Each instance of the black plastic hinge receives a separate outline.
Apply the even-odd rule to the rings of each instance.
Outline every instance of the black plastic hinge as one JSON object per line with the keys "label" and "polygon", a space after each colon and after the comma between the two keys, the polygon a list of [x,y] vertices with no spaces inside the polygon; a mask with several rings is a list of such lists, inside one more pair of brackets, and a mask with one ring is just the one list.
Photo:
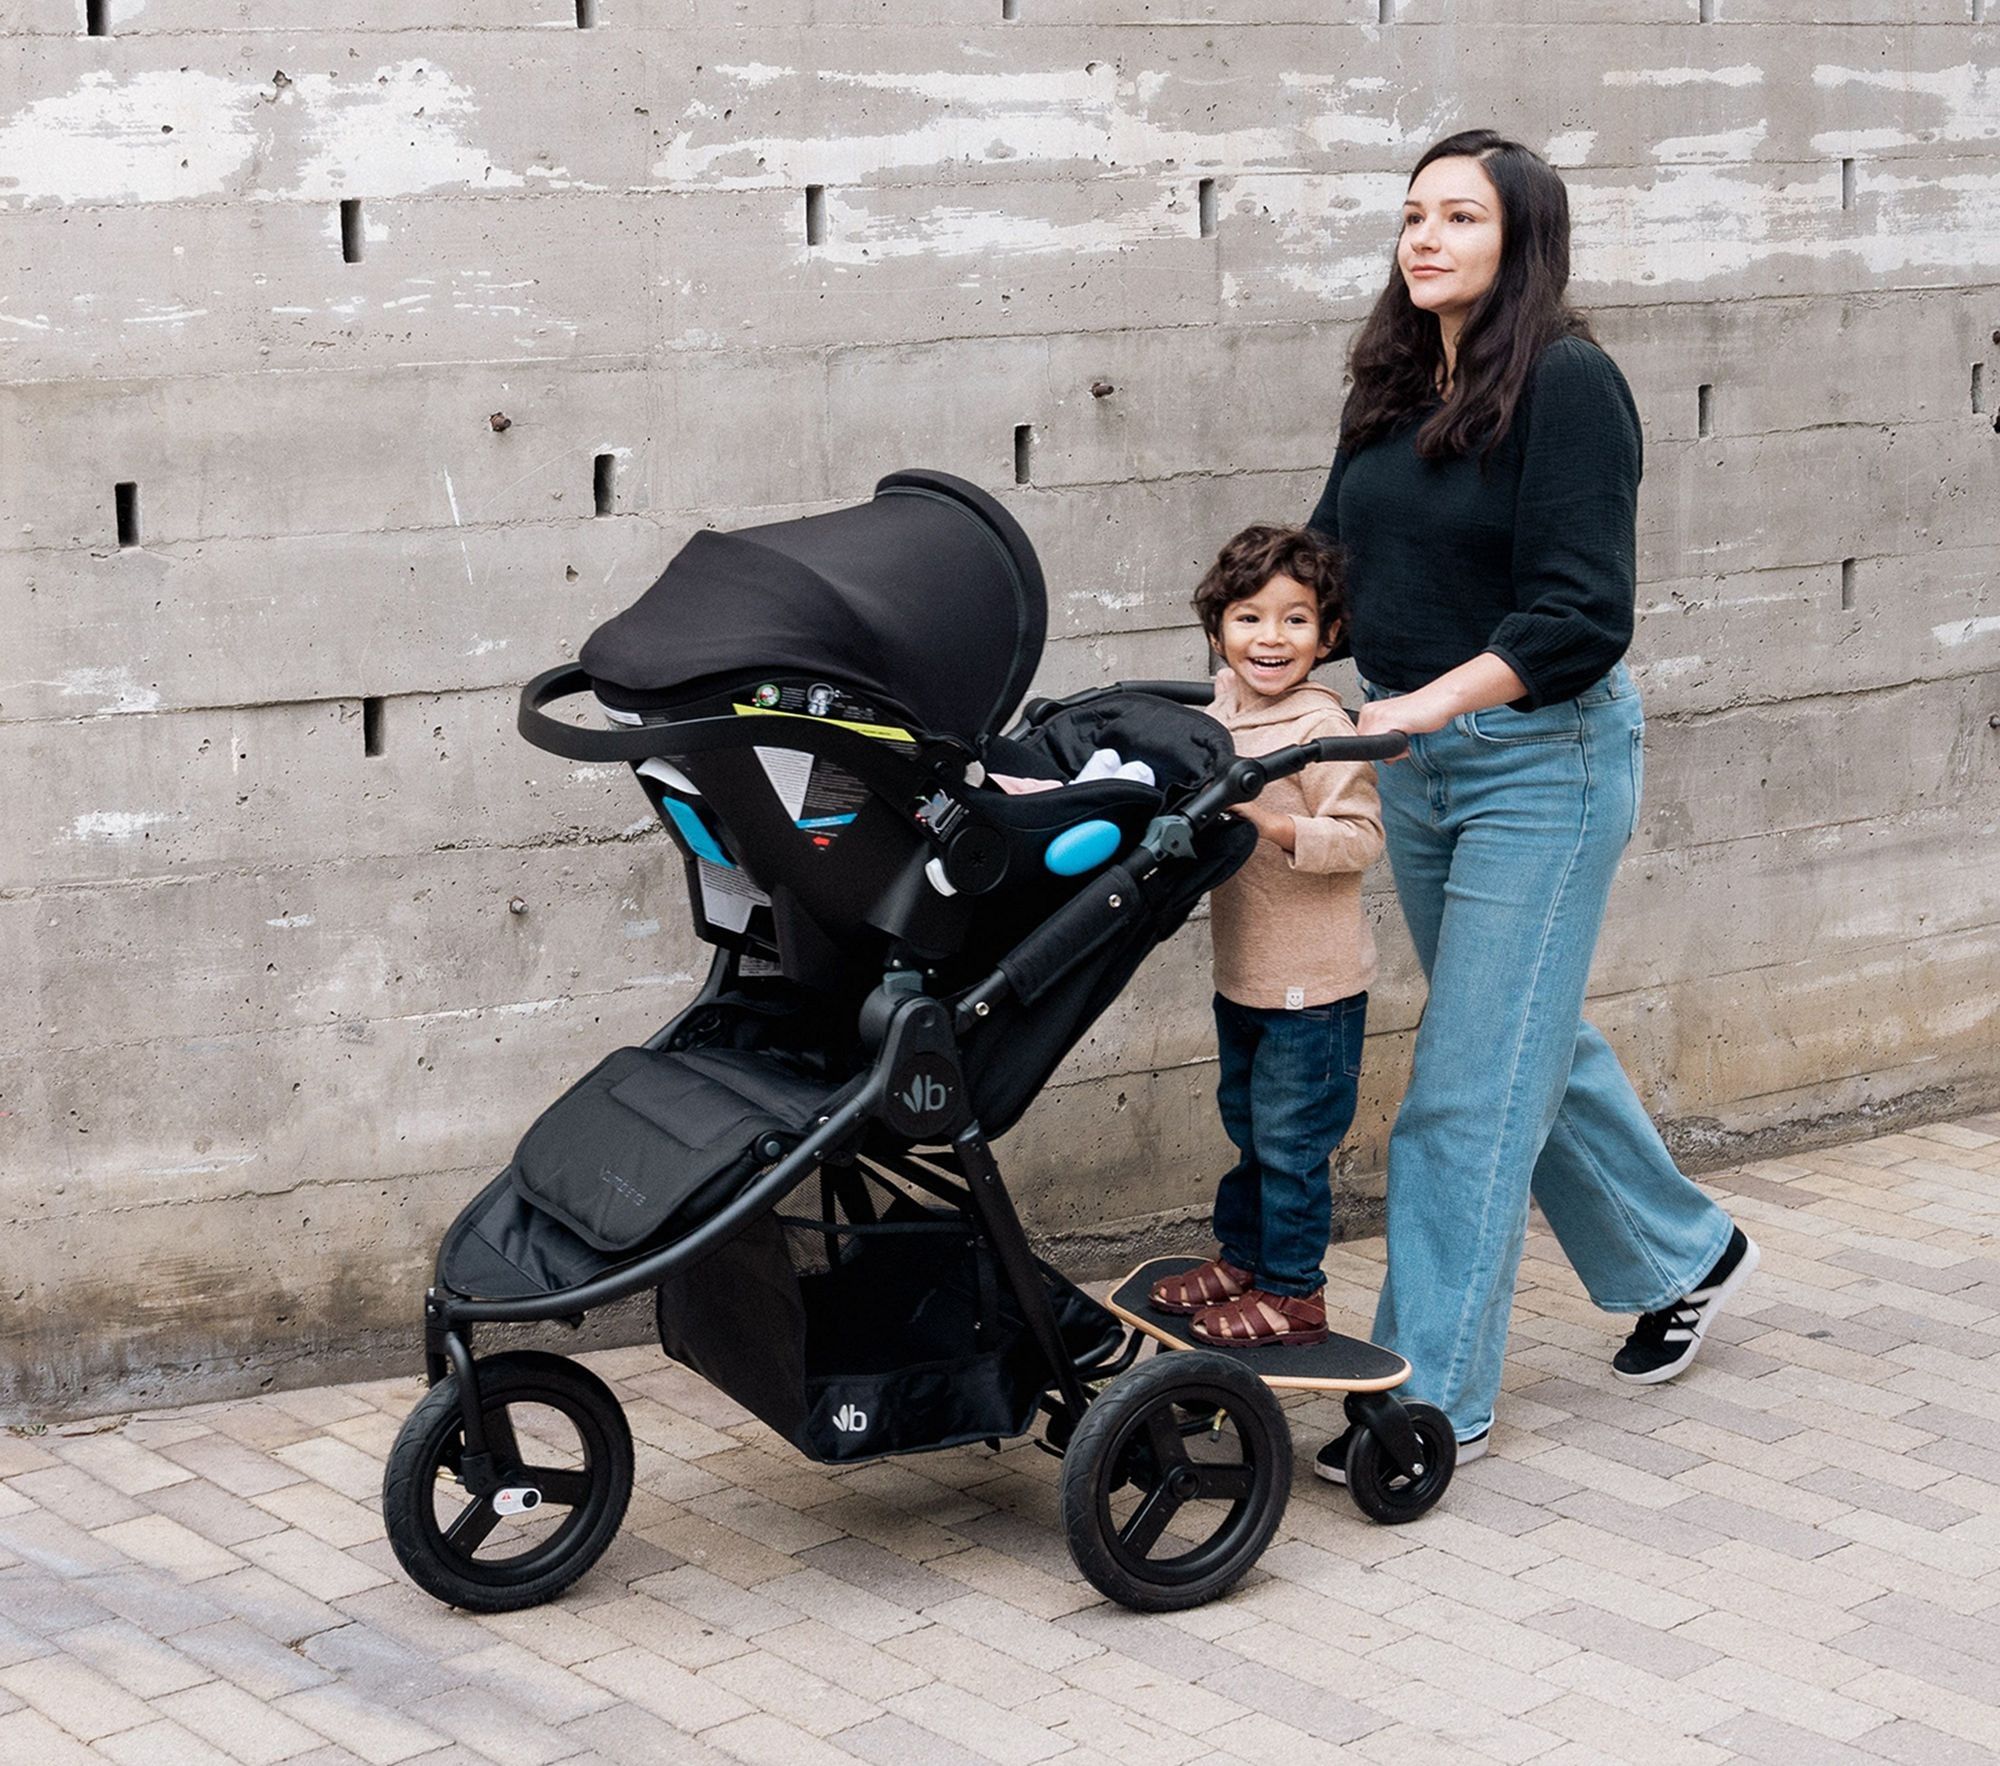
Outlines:
{"label": "black plastic hinge", "polygon": [[1160,858],[1190,859],[1196,856],[1191,826],[1186,817],[1178,815],[1156,817],[1149,826],[1140,844]]}

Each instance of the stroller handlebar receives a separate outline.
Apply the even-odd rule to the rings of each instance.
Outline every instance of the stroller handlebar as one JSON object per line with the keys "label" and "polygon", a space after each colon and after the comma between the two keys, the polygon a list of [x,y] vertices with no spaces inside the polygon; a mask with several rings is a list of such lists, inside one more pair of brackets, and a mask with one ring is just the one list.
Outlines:
{"label": "stroller handlebar", "polygon": [[1380,735],[1324,738],[1273,751],[1268,755],[1240,758],[1193,797],[1180,813],[1197,829],[1237,803],[1255,798],[1272,781],[1296,774],[1309,765],[1330,762],[1357,762],[1394,759],[1408,751],[1408,736],[1401,731],[1391,731]]}
{"label": "stroller handlebar", "polygon": [[1305,764],[1320,762],[1394,760],[1406,753],[1409,746],[1409,735],[1399,730],[1391,730],[1380,735],[1324,738],[1299,746],[1313,751]]}

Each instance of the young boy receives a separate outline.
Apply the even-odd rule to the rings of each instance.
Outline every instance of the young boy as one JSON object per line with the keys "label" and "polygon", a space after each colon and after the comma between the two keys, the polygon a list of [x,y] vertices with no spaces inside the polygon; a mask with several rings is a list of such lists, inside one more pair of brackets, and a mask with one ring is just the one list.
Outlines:
{"label": "young boy", "polygon": [[[1212,1342],[1305,1344],[1327,1336],[1321,1266],[1332,1222],[1328,1162],[1354,1118],[1367,998],[1377,959],[1360,900],[1360,875],[1384,850],[1374,771],[1367,763],[1330,763],[1281,779],[1235,811],[1262,836],[1248,862],[1211,897],[1221,1120],[1240,1157],[1218,1186],[1213,1223],[1221,1254],[1193,1270],[1155,1285],[1151,1298],[1160,1309],[1192,1317],[1194,1335]],[[1194,609],[1222,662],[1209,712],[1230,730],[1238,753],[1255,756],[1307,740],[1356,733],[1333,691],[1308,677],[1333,646],[1345,612],[1338,554],[1310,529],[1259,525],[1229,540],[1194,594]]]}

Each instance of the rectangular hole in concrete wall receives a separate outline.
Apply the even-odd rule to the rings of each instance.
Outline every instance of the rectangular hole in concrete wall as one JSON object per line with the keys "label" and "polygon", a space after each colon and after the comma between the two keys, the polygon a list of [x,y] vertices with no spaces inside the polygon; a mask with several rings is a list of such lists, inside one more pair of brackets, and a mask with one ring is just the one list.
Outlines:
{"label": "rectangular hole in concrete wall", "polygon": [[1970,394],[1972,411],[1976,414],[1983,414],[1985,409],[1985,363],[1974,363],[1971,368]]}
{"label": "rectangular hole in concrete wall", "polygon": [[1034,442],[1034,430],[1031,424],[1015,425],[1013,437],[1014,481],[1017,485],[1028,485],[1031,481],[1032,457]]}
{"label": "rectangular hole in concrete wall", "polygon": [[809,246],[815,247],[825,244],[827,233],[825,187],[821,185],[808,185],[805,194],[805,213],[806,239]]}
{"label": "rectangular hole in concrete wall", "polygon": [[1378,24],[1387,25],[1393,22],[1393,8],[1394,0],[1377,0]]}
{"label": "rectangular hole in concrete wall", "polygon": [[583,29],[593,28],[597,22],[597,0],[576,0],[576,23],[578,28]]}
{"label": "rectangular hole in concrete wall", "polygon": [[1971,19],[1974,24],[1981,24],[1987,21],[1987,0],[1971,0]]}
{"label": "rectangular hole in concrete wall", "polygon": [[134,548],[141,545],[137,482],[118,482],[114,489],[116,527],[118,544],[122,548]]}
{"label": "rectangular hole in concrete wall", "polygon": [[101,37],[108,35],[108,0],[85,0],[84,12],[86,33],[90,36]]}
{"label": "rectangular hole in concrete wall", "polygon": [[1012,22],[1019,19],[1019,0],[1002,0],[1001,14],[1004,22]]}
{"label": "rectangular hole in concrete wall", "polygon": [[379,697],[365,697],[362,701],[362,728],[364,756],[370,758],[379,757],[384,751],[383,699]]}
{"label": "rectangular hole in concrete wall", "polygon": [[1198,225],[1199,236],[1205,238],[1214,237],[1217,230],[1217,202],[1214,178],[1199,179],[1197,195]]}
{"label": "rectangular hole in concrete wall", "polygon": [[359,199],[346,199],[340,202],[340,224],[343,261],[351,264],[361,262],[363,248],[361,203]]}
{"label": "rectangular hole in concrete wall", "polygon": [[614,509],[616,456],[608,452],[595,455],[593,481],[595,513],[600,516],[610,515]]}
{"label": "rectangular hole in concrete wall", "polygon": [[1856,161],[1851,158],[1843,158],[1841,162],[1841,206],[1843,210],[1851,210],[1855,207],[1856,193]]}
{"label": "rectangular hole in concrete wall", "polygon": [[1715,22],[1717,0],[1698,0],[1698,21],[1705,24]]}
{"label": "rectangular hole in concrete wall", "polygon": [[1856,606],[1855,595],[1856,559],[1847,557],[1840,564],[1840,605],[1843,610],[1851,610]]}
{"label": "rectangular hole in concrete wall", "polygon": [[1699,437],[1709,437],[1714,433],[1713,412],[1713,397],[1714,389],[1712,383],[1702,383],[1697,390],[1697,432]]}

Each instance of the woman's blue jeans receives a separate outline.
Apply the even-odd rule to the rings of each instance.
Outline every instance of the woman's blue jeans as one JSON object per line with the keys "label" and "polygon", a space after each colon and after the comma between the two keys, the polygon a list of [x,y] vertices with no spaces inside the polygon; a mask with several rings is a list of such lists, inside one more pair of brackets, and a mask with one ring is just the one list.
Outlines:
{"label": "woman's blue jeans", "polygon": [[1314,1295],[1323,1285],[1331,1215],[1329,1163],[1355,1116],[1368,995],[1362,993],[1327,1005],[1290,1010],[1249,1008],[1217,995],[1214,1002],[1219,1044],[1218,1100],[1223,1126],[1240,1157],[1218,1186],[1212,1226],[1225,1260],[1254,1274],[1258,1286],[1279,1295]]}
{"label": "woman's blue jeans", "polygon": [[1406,1394],[1441,1406],[1463,1441],[1491,1425],[1531,1193],[1596,1305],[1613,1313],[1658,1310],[1695,1288],[1727,1247],[1733,1224],[1674,1164],[1607,1042],[1581,1017],[1588,975],[1619,856],[1636,827],[1642,780],[1643,712],[1623,664],[1577,698],[1524,713],[1502,707],[1460,717],[1437,732],[1413,737],[1407,758],[1378,768],[1387,845],[1401,906],[1431,990],[1415,1043],[1414,1072],[1391,1135],[1388,1158],[1387,1267],[1373,1334],[1413,1364]]}

